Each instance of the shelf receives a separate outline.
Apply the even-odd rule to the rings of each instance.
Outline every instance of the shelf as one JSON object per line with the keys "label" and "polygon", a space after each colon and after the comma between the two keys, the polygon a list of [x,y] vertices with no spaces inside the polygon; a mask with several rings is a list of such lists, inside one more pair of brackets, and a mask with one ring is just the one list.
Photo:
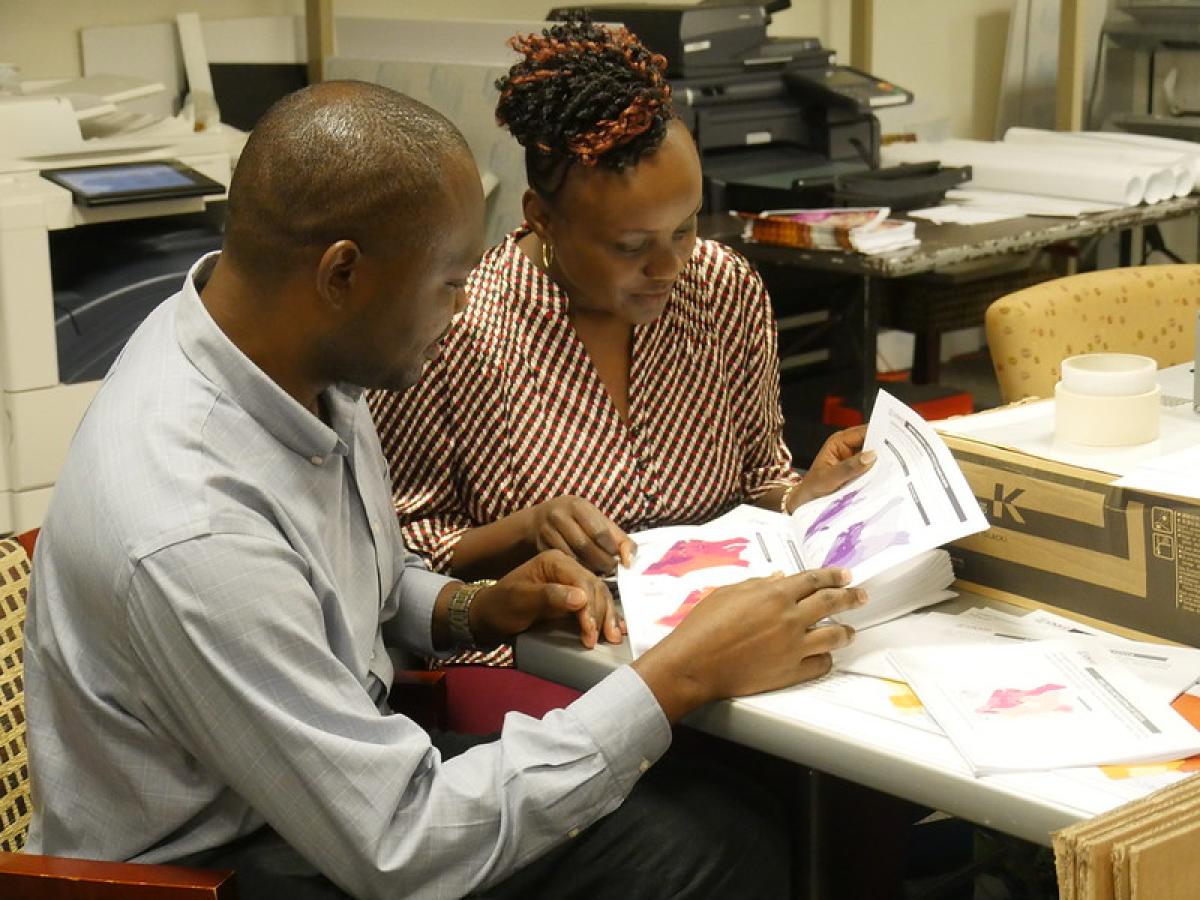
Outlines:
{"label": "shelf", "polygon": [[1173,21],[1140,22],[1118,14],[1110,16],[1102,26],[1102,34],[1118,46],[1134,50],[1200,49],[1200,14],[1193,13],[1190,20],[1180,19]]}
{"label": "shelf", "polygon": [[1149,114],[1125,113],[1113,116],[1112,123],[1119,128],[1129,132],[1190,141],[1200,141],[1200,116],[1166,116]]}

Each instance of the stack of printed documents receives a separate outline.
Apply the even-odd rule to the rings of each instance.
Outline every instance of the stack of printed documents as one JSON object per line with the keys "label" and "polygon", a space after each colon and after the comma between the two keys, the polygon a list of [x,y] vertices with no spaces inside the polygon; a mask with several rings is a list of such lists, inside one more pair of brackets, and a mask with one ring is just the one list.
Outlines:
{"label": "stack of printed documents", "polygon": [[991,609],[970,609],[958,615],[935,613],[906,617],[859,635],[853,645],[834,654],[840,670],[906,683],[929,718],[947,735],[976,775],[1103,765],[1133,765],[1183,760],[1200,752],[1199,705],[1186,691],[1200,678],[1200,650],[1136,641],[1105,634],[1044,611],[1014,617]]}

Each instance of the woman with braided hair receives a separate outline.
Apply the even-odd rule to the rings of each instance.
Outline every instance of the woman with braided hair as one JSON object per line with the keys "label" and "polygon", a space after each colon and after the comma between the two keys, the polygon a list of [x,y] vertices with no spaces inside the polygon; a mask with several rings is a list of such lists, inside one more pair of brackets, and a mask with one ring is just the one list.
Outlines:
{"label": "woman with braided hair", "polygon": [[[652,53],[626,30],[571,20],[509,42],[522,57],[499,82],[498,120],[525,148],[529,188],[522,200],[526,223],[486,255],[465,283],[468,302],[418,386],[403,396],[376,394],[371,405],[392,468],[395,504],[407,545],[439,570],[481,577],[506,569],[547,547],[563,550],[598,572],[610,572],[636,550],[627,534],[648,527],[706,521],[743,502],[787,511],[848,481],[870,464],[859,428],[830,438],[804,480],[794,471],[782,434],[775,327],[763,283],[742,257],[696,235],[702,192],[700,160],[689,132],[673,114],[664,57]],[[510,658],[504,647],[492,659]]]}

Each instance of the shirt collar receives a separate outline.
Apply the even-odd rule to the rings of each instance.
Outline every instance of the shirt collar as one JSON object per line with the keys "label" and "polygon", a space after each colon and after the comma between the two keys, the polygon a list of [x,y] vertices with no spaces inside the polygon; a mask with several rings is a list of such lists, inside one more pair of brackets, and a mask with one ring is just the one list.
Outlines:
{"label": "shirt collar", "polygon": [[221,253],[213,252],[198,260],[188,273],[180,295],[176,319],[176,338],[183,352],[197,369],[279,442],[311,461],[323,460],[332,454],[346,454],[352,442],[356,406],[363,393],[363,388],[345,385],[333,385],[322,394],[332,422],[332,428],[289,395],[234,344],[212,318],[202,302],[199,292],[207,282]]}

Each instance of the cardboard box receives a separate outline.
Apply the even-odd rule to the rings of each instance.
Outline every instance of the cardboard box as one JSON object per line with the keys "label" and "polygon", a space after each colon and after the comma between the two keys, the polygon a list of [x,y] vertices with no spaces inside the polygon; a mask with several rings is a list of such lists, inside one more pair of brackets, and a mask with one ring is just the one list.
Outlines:
{"label": "cardboard box", "polygon": [[1083,619],[1194,646],[1200,646],[1200,502],[1112,486],[1115,476],[1048,460],[962,436],[943,434],[992,527],[988,530],[956,542],[949,548],[963,588],[1020,604],[1045,606]]}
{"label": "cardboard box", "polygon": [[1188,900],[1195,897],[1200,871],[1200,856],[1193,851],[1200,838],[1200,778],[1192,777],[1053,833],[1052,838],[1060,900],[1112,900],[1125,897],[1147,900]]}

